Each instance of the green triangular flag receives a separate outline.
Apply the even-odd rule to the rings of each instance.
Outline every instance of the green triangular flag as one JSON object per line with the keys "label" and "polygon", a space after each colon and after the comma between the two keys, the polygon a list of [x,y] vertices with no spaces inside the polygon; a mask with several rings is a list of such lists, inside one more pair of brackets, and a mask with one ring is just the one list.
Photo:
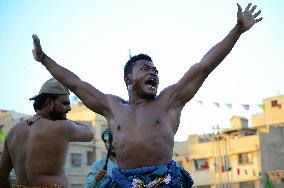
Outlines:
{"label": "green triangular flag", "polygon": [[232,109],[232,105],[233,104],[229,103],[224,104],[230,109]]}
{"label": "green triangular flag", "polygon": [[258,104],[257,106],[261,108],[263,111],[265,108],[264,104]]}
{"label": "green triangular flag", "polygon": [[201,105],[203,105],[203,101],[201,100],[196,101]]}

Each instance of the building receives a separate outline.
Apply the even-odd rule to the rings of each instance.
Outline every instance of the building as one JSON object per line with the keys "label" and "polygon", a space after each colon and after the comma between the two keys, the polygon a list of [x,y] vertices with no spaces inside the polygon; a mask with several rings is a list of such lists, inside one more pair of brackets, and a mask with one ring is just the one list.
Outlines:
{"label": "building", "polygon": [[195,182],[194,186],[200,188],[263,188],[270,184],[275,187],[284,188],[284,125],[284,96],[277,96],[269,98],[263,100],[264,106],[264,113],[252,116],[252,124],[251,129],[248,125],[248,120],[244,118],[236,116],[231,118],[231,128],[227,130],[219,130],[216,134],[200,135],[191,135],[185,143],[176,143],[174,150],[177,154],[183,145],[183,154],[173,157],[190,172]]}
{"label": "building", "polygon": [[252,118],[252,127],[256,128],[264,132],[267,132],[271,126],[283,126],[284,124],[284,95],[279,96],[271,97],[270,97],[263,100],[264,110],[265,111],[261,114],[253,115]]}

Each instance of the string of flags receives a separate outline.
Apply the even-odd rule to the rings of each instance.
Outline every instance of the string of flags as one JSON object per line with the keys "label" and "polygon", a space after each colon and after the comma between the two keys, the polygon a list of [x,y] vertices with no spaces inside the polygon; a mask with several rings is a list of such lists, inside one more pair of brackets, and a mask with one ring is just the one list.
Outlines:
{"label": "string of flags", "polygon": [[[239,168],[239,167],[234,168],[230,166],[223,165],[219,166],[218,165],[214,163],[213,166],[220,170],[222,172],[229,172],[235,170],[236,174],[239,175],[251,175],[255,176],[257,175],[261,176],[262,174],[259,170],[258,174],[257,171],[254,169]],[[199,165],[198,160],[193,160],[195,169],[197,170],[202,169],[209,169],[210,166],[209,165],[208,161],[203,162],[205,163],[200,164]],[[284,177],[284,170],[280,171],[270,172],[268,172],[269,176],[276,177]],[[188,156],[185,156],[184,159],[186,163],[190,163],[190,160]]]}
{"label": "string of flags", "polygon": [[[201,106],[203,106],[207,104],[213,104],[216,108],[220,108],[224,106],[228,109],[232,110],[233,107],[239,106],[246,110],[247,111],[249,111],[252,107],[256,107],[262,109],[260,110],[265,110],[265,108],[264,104],[239,104],[233,103],[217,102],[206,102],[203,100],[197,100],[196,102]],[[76,95],[72,95],[74,96],[71,96],[71,102],[74,102],[79,100],[79,99]]]}
{"label": "string of flags", "polygon": [[255,106],[263,110],[265,109],[265,108],[264,104],[240,104],[232,103],[216,102],[206,102],[206,103],[202,100],[197,100],[197,103],[202,106],[209,103],[214,105],[215,107],[220,108],[223,106],[224,106],[231,110],[234,106],[240,106],[244,109],[248,111],[249,110],[253,107]]}
{"label": "string of flags", "polygon": [[284,170],[275,170],[273,171],[268,171],[267,174],[269,179],[271,180],[275,180],[279,179],[284,178]]}
{"label": "string of flags", "polygon": [[[259,170],[255,170],[254,168],[234,167],[223,165],[220,166],[215,163],[213,165],[217,170],[221,170],[221,172],[231,172],[238,175],[239,176],[252,176],[250,175],[257,176],[262,176],[264,173],[266,176],[266,178],[260,180],[265,182],[265,187],[268,188],[274,188],[276,185],[278,188],[279,184],[281,187],[284,186],[284,170],[274,170],[263,173]],[[188,156],[185,156],[185,159],[186,163],[190,163],[190,161],[193,161],[194,162],[195,170],[200,170],[209,169],[209,166],[208,161],[204,160],[190,160]]]}

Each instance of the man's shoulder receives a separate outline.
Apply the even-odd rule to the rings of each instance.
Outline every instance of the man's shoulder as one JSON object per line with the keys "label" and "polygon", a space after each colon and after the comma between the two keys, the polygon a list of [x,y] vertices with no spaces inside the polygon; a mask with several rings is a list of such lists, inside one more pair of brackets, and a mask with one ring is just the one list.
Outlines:
{"label": "man's shoulder", "polygon": [[14,134],[15,133],[20,129],[26,128],[27,124],[27,120],[23,120],[13,125],[11,129],[9,130],[9,134]]}
{"label": "man's shoulder", "polygon": [[127,104],[127,101],[126,101],[120,97],[115,95],[109,94],[107,95],[109,99],[112,103],[118,103]]}
{"label": "man's shoulder", "polygon": [[106,157],[102,157],[101,159],[95,161],[92,165],[94,167],[99,167],[99,168],[103,167],[104,164],[106,160]]}
{"label": "man's shoulder", "polygon": [[106,161],[106,157],[102,157],[102,158],[94,162],[97,163],[104,163]]}
{"label": "man's shoulder", "polygon": [[[9,131],[6,137],[7,143],[9,143],[10,144],[15,142],[16,138],[20,138],[25,136],[28,133],[27,124],[26,120],[23,120],[19,122],[12,126],[12,127]],[[23,144],[22,142],[21,144]]]}

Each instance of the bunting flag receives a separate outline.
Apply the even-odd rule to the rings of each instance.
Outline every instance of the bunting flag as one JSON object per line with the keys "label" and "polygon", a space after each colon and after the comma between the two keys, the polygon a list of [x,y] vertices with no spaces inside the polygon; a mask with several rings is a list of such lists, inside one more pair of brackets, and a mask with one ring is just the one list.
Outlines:
{"label": "bunting flag", "polygon": [[232,167],[228,167],[227,170],[227,171],[231,171],[232,169]]}
{"label": "bunting flag", "polygon": [[[254,105],[248,104],[240,104],[236,105],[238,104],[231,103],[227,103],[213,102],[208,102],[211,103],[216,107],[220,108],[222,105],[222,104],[227,107],[227,108],[231,110],[234,107],[238,106],[238,105],[240,106],[247,111],[248,111],[253,107],[251,106],[255,106],[261,109],[262,110],[266,109],[265,108],[264,104],[258,104]],[[202,106],[206,105],[204,104],[206,103],[202,100],[197,100],[197,103]]]}
{"label": "bunting flag", "polygon": [[265,106],[263,104],[259,104],[258,107],[259,107],[263,110],[265,110]]}
{"label": "bunting flag", "polygon": [[221,167],[221,171],[224,172],[225,170],[225,166],[223,164]]}
{"label": "bunting flag", "polygon": [[249,110],[250,109],[250,105],[244,104],[241,105],[245,108],[243,109]]}
{"label": "bunting flag", "polygon": [[256,173],[254,169],[253,170],[253,176],[256,176]]}
{"label": "bunting flag", "polygon": [[201,100],[196,101],[201,105],[203,106],[203,101]]}
{"label": "bunting flag", "polygon": [[230,109],[232,109],[232,105],[233,104],[229,103],[224,104]]}
{"label": "bunting flag", "polygon": [[186,157],[186,163],[190,163],[188,162],[190,161],[188,157]]}
{"label": "bunting flag", "polygon": [[213,102],[214,105],[218,107],[220,107],[220,104],[217,102]]}
{"label": "bunting flag", "polygon": [[209,165],[207,161],[206,160],[204,167],[205,169],[209,169]]}

